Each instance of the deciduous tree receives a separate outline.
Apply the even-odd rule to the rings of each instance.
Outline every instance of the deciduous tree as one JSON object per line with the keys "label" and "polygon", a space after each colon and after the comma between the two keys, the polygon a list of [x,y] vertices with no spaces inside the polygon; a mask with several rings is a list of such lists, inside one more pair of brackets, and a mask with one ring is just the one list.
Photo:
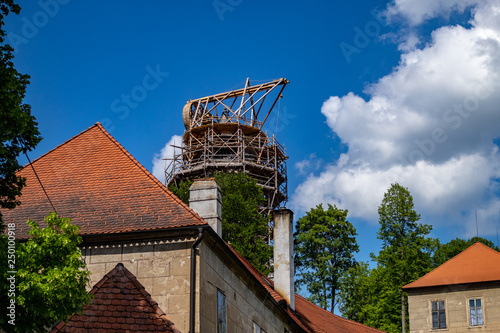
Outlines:
{"label": "deciduous tree", "polygon": [[[83,240],[78,235],[80,227],[71,224],[70,219],[58,217],[55,213],[51,213],[45,220],[47,226],[41,229],[35,221],[27,221],[31,228],[28,241],[16,244],[16,260],[13,269],[2,263],[7,263],[7,236],[0,236],[0,275],[2,280],[0,284],[1,293],[0,304],[3,313],[10,303],[10,299],[15,298],[14,325],[10,322],[13,317],[6,317],[7,313],[0,318],[0,328],[7,332],[42,332],[57,322],[66,320],[68,316],[80,310],[90,301],[90,297],[86,290],[90,272],[85,268],[85,264],[81,259],[81,252],[78,246]],[[4,281],[15,276],[15,293],[11,294],[9,284]]]}
{"label": "deciduous tree", "polygon": [[348,211],[340,209],[329,204],[327,210],[320,204],[308,212],[296,222],[294,235],[295,241],[295,265],[298,276],[296,283],[297,287],[305,286],[310,294],[309,299],[325,309],[329,308],[333,314],[337,298],[337,292],[339,288],[340,277],[355,264],[354,255],[359,249],[355,236],[357,235],[355,227],[347,219]]}
{"label": "deciduous tree", "polygon": [[[35,119],[31,114],[31,107],[23,102],[30,76],[21,74],[14,68],[12,51],[12,47],[5,43],[4,18],[11,12],[18,14],[21,8],[11,0],[0,0],[0,130],[0,209],[11,209],[20,204],[19,197],[26,180],[15,173],[21,168],[17,159],[19,155],[33,149],[41,139]],[[0,233],[4,228],[0,210]]]}
{"label": "deciduous tree", "polygon": [[490,247],[500,252],[500,250],[494,243],[484,238],[480,237],[473,237],[468,240],[457,238],[452,240],[445,244],[440,245],[433,255],[433,267],[437,267],[466,249],[470,246],[477,242],[481,242],[481,243]]}

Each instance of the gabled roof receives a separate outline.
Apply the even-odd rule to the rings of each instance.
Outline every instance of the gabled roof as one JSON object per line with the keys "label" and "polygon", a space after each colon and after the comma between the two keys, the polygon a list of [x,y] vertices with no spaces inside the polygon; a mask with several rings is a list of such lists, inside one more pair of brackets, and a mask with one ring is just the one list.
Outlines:
{"label": "gabled roof", "polygon": [[477,242],[468,248],[417,280],[404,286],[403,289],[407,289],[438,286],[485,282],[500,281],[500,253],[481,243]]}
{"label": "gabled roof", "polygon": [[92,303],[83,307],[83,314],[75,314],[65,323],[60,321],[51,331],[52,333],[61,332],[110,332],[136,332],[140,331],[153,332],[163,332],[180,333],[154,300],[144,287],[128,269],[119,263],[95,285],[91,292],[94,296]]}
{"label": "gabled roof", "polygon": [[283,297],[274,290],[274,283],[258,271],[253,265],[230,246],[228,245],[229,248],[250,272],[262,285],[268,291],[270,296],[278,303],[284,305],[289,316],[305,331],[311,333],[384,333],[384,332],[338,316],[316,305],[295,293],[295,311],[288,307]]}
{"label": "gabled roof", "polygon": [[175,196],[160,182],[128,153],[99,123],[98,123],[33,161],[33,168],[28,164],[17,174],[27,178],[20,200],[22,204],[12,210],[2,210],[4,223],[16,223],[16,237],[27,238],[27,220],[32,219],[40,223],[53,210],[36,176],[37,175],[60,216],[71,218],[73,223],[81,227],[80,235],[107,233],[116,233],[145,230],[162,229],[183,226],[194,226],[207,224],[201,218]]}

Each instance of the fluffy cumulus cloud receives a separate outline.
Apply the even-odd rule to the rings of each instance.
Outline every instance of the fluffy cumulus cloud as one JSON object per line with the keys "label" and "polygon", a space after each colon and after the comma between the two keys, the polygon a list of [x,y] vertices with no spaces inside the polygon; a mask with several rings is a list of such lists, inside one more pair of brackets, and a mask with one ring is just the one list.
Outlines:
{"label": "fluffy cumulus cloud", "polygon": [[336,163],[327,166],[318,174],[311,174],[297,189],[293,196],[292,202],[296,209],[305,210],[320,202],[336,203],[349,210],[351,215],[377,221],[377,206],[391,183],[398,182],[409,188],[421,213],[435,223],[456,223],[470,218],[477,208],[486,226],[499,219],[498,181],[500,174],[500,154],[494,141],[500,137],[500,5],[497,0],[424,0],[396,0],[388,8],[388,17],[399,15],[415,26],[427,19],[472,6],[471,26],[466,28],[459,25],[442,27],[432,32],[432,42],[420,48],[413,42],[400,48],[403,53],[398,66],[389,74],[366,88],[368,101],[353,93],[342,96],[333,96],[326,100],[321,109],[329,126],[349,149]]}
{"label": "fluffy cumulus cloud", "polygon": [[165,183],[165,170],[171,167],[169,159],[171,159],[174,155],[174,149],[176,154],[180,153],[180,150],[173,147],[174,146],[182,146],[182,137],[174,134],[171,138],[161,150],[160,153],[155,154],[153,158],[153,175],[159,180],[163,183]]}

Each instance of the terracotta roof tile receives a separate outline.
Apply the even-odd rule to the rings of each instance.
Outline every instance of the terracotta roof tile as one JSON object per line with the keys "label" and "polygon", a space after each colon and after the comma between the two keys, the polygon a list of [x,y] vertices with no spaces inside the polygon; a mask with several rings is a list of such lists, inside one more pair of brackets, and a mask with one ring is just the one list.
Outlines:
{"label": "terracotta roof tile", "polygon": [[384,332],[338,316],[310,302],[304,298],[296,294],[295,297],[295,303],[297,315],[303,323],[310,328],[311,332],[324,333],[369,333]]}
{"label": "terracotta roof tile", "polygon": [[[201,225],[207,224],[199,216],[183,203],[125,150],[98,122],[93,126],[33,161],[33,165],[43,185],[60,216],[72,218],[72,223],[81,226],[80,234],[118,233],[132,231],[162,229],[175,227]],[[28,228],[26,222],[30,218],[40,223],[53,210],[34,174],[32,167],[28,163],[18,174],[27,178],[27,184],[20,199],[22,204],[12,210],[2,210],[4,223],[17,223],[17,237],[26,239]]]}
{"label": "terracotta roof tile", "polygon": [[[91,292],[95,296],[91,304],[86,305],[83,309],[83,314],[76,314],[69,318],[66,323],[60,322],[52,329],[51,333],[62,332],[93,332],[97,331],[106,333],[138,331],[179,333],[175,326],[166,316],[135,276],[120,263],[96,284]],[[118,300],[119,306],[109,305],[109,299]],[[126,293],[127,297],[119,297]]]}
{"label": "terracotta roof tile", "polygon": [[481,243],[477,242],[443,264],[417,280],[404,286],[403,289],[408,289],[426,287],[484,282],[495,281],[500,281],[500,253]]}

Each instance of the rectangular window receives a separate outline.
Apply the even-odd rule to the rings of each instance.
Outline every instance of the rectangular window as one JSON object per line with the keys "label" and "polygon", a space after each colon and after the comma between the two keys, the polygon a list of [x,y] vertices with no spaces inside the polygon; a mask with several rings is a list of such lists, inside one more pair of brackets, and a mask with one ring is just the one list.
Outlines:
{"label": "rectangular window", "polygon": [[432,329],[443,329],[447,327],[446,324],[446,316],[445,305],[445,301],[432,301],[431,303],[432,325]]}
{"label": "rectangular window", "polygon": [[217,293],[217,333],[227,333],[227,314],[226,297],[224,293],[220,290],[218,288]]}
{"label": "rectangular window", "polygon": [[266,333],[266,331],[262,329],[259,325],[254,322],[253,323],[253,333]]}
{"label": "rectangular window", "polygon": [[469,302],[469,320],[470,326],[477,326],[482,325],[484,324],[483,317],[483,312],[482,299],[470,299]]}

